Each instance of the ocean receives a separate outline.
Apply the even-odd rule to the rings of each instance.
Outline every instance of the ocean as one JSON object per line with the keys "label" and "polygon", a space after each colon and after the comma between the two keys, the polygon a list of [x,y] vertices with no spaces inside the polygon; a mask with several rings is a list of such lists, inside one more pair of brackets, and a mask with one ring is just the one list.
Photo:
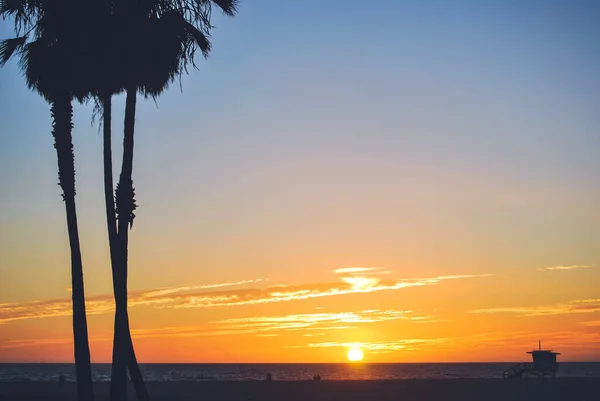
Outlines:
{"label": "ocean", "polygon": [[[516,363],[342,363],[338,364],[140,364],[145,381],[241,381],[264,380],[267,373],[271,373],[274,380],[311,380],[315,374],[319,374],[323,380],[373,380],[408,379],[447,379],[470,378],[502,378],[503,372]],[[58,381],[59,375],[64,375],[68,381],[73,381],[75,376],[74,364],[0,364],[0,382]],[[560,363],[557,377],[600,377],[600,362],[567,362]],[[110,364],[92,364],[94,381],[110,381]]]}

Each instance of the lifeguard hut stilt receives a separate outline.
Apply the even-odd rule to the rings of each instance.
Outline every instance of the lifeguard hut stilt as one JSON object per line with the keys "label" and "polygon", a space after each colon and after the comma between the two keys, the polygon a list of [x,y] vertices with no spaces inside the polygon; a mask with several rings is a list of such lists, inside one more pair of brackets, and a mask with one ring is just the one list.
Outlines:
{"label": "lifeguard hut stilt", "polygon": [[548,350],[542,350],[541,345],[541,341],[539,341],[539,346],[538,350],[534,350],[526,353],[532,355],[533,363],[521,363],[516,365],[504,372],[504,378],[521,378],[531,376],[535,376],[543,378],[546,376],[550,376],[555,377],[558,367],[556,356],[561,354]]}

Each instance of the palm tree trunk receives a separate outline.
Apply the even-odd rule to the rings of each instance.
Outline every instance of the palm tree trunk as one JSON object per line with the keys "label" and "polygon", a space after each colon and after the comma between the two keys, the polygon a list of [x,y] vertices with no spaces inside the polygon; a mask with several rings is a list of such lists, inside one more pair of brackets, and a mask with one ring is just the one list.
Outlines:
{"label": "palm tree trunk", "polygon": [[[118,229],[115,243],[116,247],[115,255],[117,267],[113,263],[113,283],[116,304],[114,345],[113,350],[113,375],[111,379],[111,400],[116,401],[126,400],[127,394],[127,386],[126,367],[128,367],[139,401],[147,401],[149,397],[136,357],[130,333],[127,306],[128,247],[128,230],[133,223],[135,204],[132,178],[135,116],[136,99],[137,87],[132,87],[127,90],[124,130],[123,162],[116,194],[116,202],[118,217]],[[105,180],[105,189],[107,184]]]}
{"label": "palm tree trunk", "polygon": [[[111,125],[112,100],[110,95],[103,95],[100,100],[102,104],[103,118],[103,150],[104,184],[105,204],[110,256],[113,280],[113,291],[115,299],[115,303],[119,304],[119,272],[118,243],[116,221],[116,217],[113,194],[112,150]],[[115,317],[110,391],[111,400],[127,400],[127,387],[126,366],[124,362],[122,341],[119,335],[121,324],[116,312]]]}
{"label": "palm tree trunk", "polygon": [[72,138],[72,105],[69,96],[58,97],[52,102],[51,109],[53,125],[54,146],[57,152],[59,184],[63,192],[62,196],[65,203],[66,215],[71,255],[72,295],[74,347],[77,387],[79,401],[93,401],[94,397],[87,326],[82,262],[78,229],[75,198],[75,180],[74,157]]}
{"label": "palm tree trunk", "polygon": [[106,215],[111,265],[113,272],[113,290],[116,290],[114,281],[116,264],[117,240],[116,217],[113,194],[113,190],[114,186],[113,181],[112,158],[111,118],[112,119],[111,111],[112,96],[109,94],[101,96],[102,111],[103,115],[103,157],[104,179],[104,188]]}
{"label": "palm tree trunk", "polygon": [[139,401],[149,401],[149,395],[138,364],[134,349],[129,326],[129,322],[127,318],[126,324],[127,323],[126,329],[125,336],[124,340],[127,341],[125,345],[127,349],[127,365],[136,394]]}

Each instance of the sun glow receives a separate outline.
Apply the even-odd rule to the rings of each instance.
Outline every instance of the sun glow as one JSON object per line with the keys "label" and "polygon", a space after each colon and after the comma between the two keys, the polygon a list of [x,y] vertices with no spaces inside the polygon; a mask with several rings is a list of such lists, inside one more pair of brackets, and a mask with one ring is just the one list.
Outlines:
{"label": "sun glow", "polygon": [[356,347],[354,347],[350,349],[349,348],[347,356],[349,361],[359,361],[363,360],[363,352],[360,348]]}

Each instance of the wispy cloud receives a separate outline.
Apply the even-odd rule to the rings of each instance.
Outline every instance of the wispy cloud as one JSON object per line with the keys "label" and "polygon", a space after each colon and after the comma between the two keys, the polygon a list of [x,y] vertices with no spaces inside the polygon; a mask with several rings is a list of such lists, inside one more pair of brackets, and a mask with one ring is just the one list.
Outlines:
{"label": "wispy cloud", "polygon": [[[263,279],[189,287],[165,288],[129,292],[129,307],[142,306],[160,308],[207,308],[283,302],[358,293],[366,293],[382,291],[392,291],[406,288],[436,285],[446,281],[490,276],[489,274],[475,275],[453,275],[424,278],[416,278],[393,280],[382,280],[381,277],[389,274],[381,269],[369,268],[350,268],[336,271],[341,281],[334,283],[323,283],[294,286],[273,286],[265,288],[250,288],[215,291],[197,291],[198,288],[206,290],[231,285],[238,285],[258,282]],[[71,299],[56,299],[18,304],[0,304],[0,323],[14,320],[71,315]],[[100,314],[110,312],[115,308],[112,295],[105,294],[86,298],[87,314]]]}
{"label": "wispy cloud", "polygon": [[243,280],[235,282],[230,282],[213,284],[192,286],[182,287],[174,287],[157,289],[147,293],[150,296],[162,296],[172,294],[181,293],[206,289],[211,289],[243,285],[255,283],[260,283],[264,281],[268,281],[268,278],[264,279],[260,278],[259,279]]}
{"label": "wispy cloud", "polygon": [[341,280],[349,285],[353,288],[359,291],[362,290],[366,290],[374,287],[379,284],[382,276],[391,274],[391,272],[380,268],[366,267],[352,267],[348,268],[343,268],[335,270],[334,272],[339,275]]}
{"label": "wispy cloud", "polygon": [[562,271],[578,269],[589,268],[594,267],[594,265],[568,265],[566,266],[558,266],[544,267],[538,268],[538,270],[543,271]]}
{"label": "wispy cloud", "polygon": [[340,275],[349,274],[353,274],[364,273],[368,272],[371,273],[377,270],[379,270],[378,268],[370,267],[348,267],[346,268],[342,268],[334,270],[335,273]]}
{"label": "wispy cloud", "polygon": [[493,308],[472,310],[471,313],[504,313],[515,314],[523,316],[540,316],[555,315],[579,313],[590,313],[600,311],[600,298],[595,299],[576,300],[566,303],[541,306],[523,306],[509,307]]}
{"label": "wispy cloud", "polygon": [[[37,339],[15,340],[11,340],[0,343],[0,348],[20,348],[36,346],[54,345],[71,344],[73,343],[73,337],[67,337],[65,338],[51,338]],[[97,342],[112,341],[112,338],[105,337],[107,338],[90,338],[88,342]]]}
{"label": "wispy cloud", "polygon": [[[369,353],[384,353],[430,349],[446,350],[451,349],[481,349],[498,348],[502,349],[513,348],[520,352],[530,344],[532,348],[537,347],[539,337],[539,333],[515,332],[500,333],[496,332],[490,332],[454,337],[430,338],[409,338],[386,341],[360,342],[315,342],[302,345],[292,345],[287,348],[326,348],[333,347],[348,348],[359,347]],[[562,349],[581,348],[595,348],[600,346],[600,333],[595,333],[571,331],[566,332],[549,332],[544,334],[544,348]],[[506,355],[511,361],[515,355]]]}
{"label": "wispy cloud", "polygon": [[[537,348],[539,333],[517,332],[489,332],[455,337],[429,338],[405,338],[387,341],[343,342],[332,341],[290,345],[285,348],[320,348],[341,347],[346,348],[359,347],[369,353],[384,353],[421,350],[426,349],[452,350],[459,349],[514,349],[519,353],[528,347]],[[253,328],[226,330],[220,327],[173,327],[132,330],[132,335],[135,339],[158,337],[190,337],[220,335],[249,334],[255,337],[273,337],[280,336],[283,331],[258,331]],[[544,333],[544,347],[561,351],[569,349],[580,349],[584,348],[595,349],[600,348],[600,332],[579,332],[571,329],[570,331]],[[72,338],[52,338],[13,340],[6,341],[0,344],[0,348],[20,348],[40,346],[51,346],[63,344],[72,344]],[[302,336],[313,340],[325,333],[309,331]],[[91,337],[89,342],[100,342],[113,341],[110,337]],[[509,353],[507,357],[511,361],[515,354]]]}
{"label": "wispy cloud", "polygon": [[[415,315],[411,310],[365,310],[356,312],[293,314],[284,315],[226,319],[213,321],[201,326],[176,326],[132,329],[131,334],[134,339],[164,337],[194,337],[251,334],[260,337],[277,336],[284,332],[299,331],[307,332],[304,336],[310,337],[324,335],[324,331],[351,329],[360,324],[366,324],[394,320],[420,321],[422,319],[433,319],[429,316],[423,316]],[[10,341],[0,344],[0,348],[9,348],[42,345],[71,343],[73,338],[60,338],[58,339],[39,339]],[[97,338],[93,341],[107,341],[111,338]]]}
{"label": "wispy cloud", "polygon": [[414,350],[422,347],[426,345],[437,344],[445,342],[449,339],[443,338],[434,338],[430,339],[403,339],[392,341],[360,342],[327,342],[311,343],[301,346],[290,346],[287,348],[326,348],[335,347],[350,348],[359,347],[363,350],[372,353],[380,353],[404,350]]}
{"label": "wispy cloud", "polygon": [[[364,324],[395,320],[420,321],[422,319],[433,321],[431,316],[417,316],[412,311],[382,310],[365,310],[356,312],[322,313],[292,314],[277,316],[270,316],[224,319],[210,322],[207,326],[197,327],[176,327],[134,330],[131,334],[135,337],[162,336],[195,336],[218,335],[241,334],[276,333],[288,331],[319,331],[351,329],[360,324]],[[308,334],[312,336],[317,334]]]}
{"label": "wispy cloud", "polygon": [[[517,332],[508,332],[504,333],[494,332],[489,333],[483,333],[451,339],[446,345],[453,347],[486,348],[490,347],[513,348],[521,349],[525,346],[529,345],[532,349],[537,348],[539,339],[539,333]],[[581,332],[574,330],[569,331],[551,332],[544,333],[543,338],[543,349],[559,349],[587,347],[596,347],[600,346],[600,333]]]}
{"label": "wispy cloud", "polygon": [[[71,299],[53,299],[55,300],[29,302],[20,304],[16,303],[8,303],[0,304],[0,324],[10,321],[15,320],[49,317],[71,316],[72,312],[71,307]],[[108,296],[91,297],[86,300],[86,310],[88,314],[97,314],[111,312],[114,308],[112,301],[112,296]]]}
{"label": "wispy cloud", "polygon": [[[19,304],[15,303],[6,303],[0,304],[0,324],[13,320],[50,317],[71,316],[72,312],[72,308],[71,299],[66,298],[43,301],[37,301]],[[147,305],[160,307],[161,305],[167,306],[171,296],[183,295],[191,291],[196,291],[200,289],[210,289],[265,282],[269,279],[260,279],[245,280],[234,282],[212,284],[193,286],[162,288],[138,291],[130,291],[129,304],[131,306]],[[114,310],[114,305],[113,296],[109,294],[86,297],[86,311],[88,315],[108,313]]]}
{"label": "wispy cloud", "polygon": [[580,322],[581,325],[589,327],[600,327],[600,320],[594,320],[592,321],[588,321]]}
{"label": "wispy cloud", "polygon": [[232,329],[246,329],[250,328],[260,330],[280,330],[285,329],[289,330],[304,329],[325,330],[329,329],[348,328],[353,327],[347,325],[365,323],[372,323],[392,320],[407,319],[431,319],[431,316],[412,316],[412,311],[380,310],[366,310],[355,312],[323,313],[293,314],[281,316],[257,317],[240,318],[220,320],[213,323]]}

